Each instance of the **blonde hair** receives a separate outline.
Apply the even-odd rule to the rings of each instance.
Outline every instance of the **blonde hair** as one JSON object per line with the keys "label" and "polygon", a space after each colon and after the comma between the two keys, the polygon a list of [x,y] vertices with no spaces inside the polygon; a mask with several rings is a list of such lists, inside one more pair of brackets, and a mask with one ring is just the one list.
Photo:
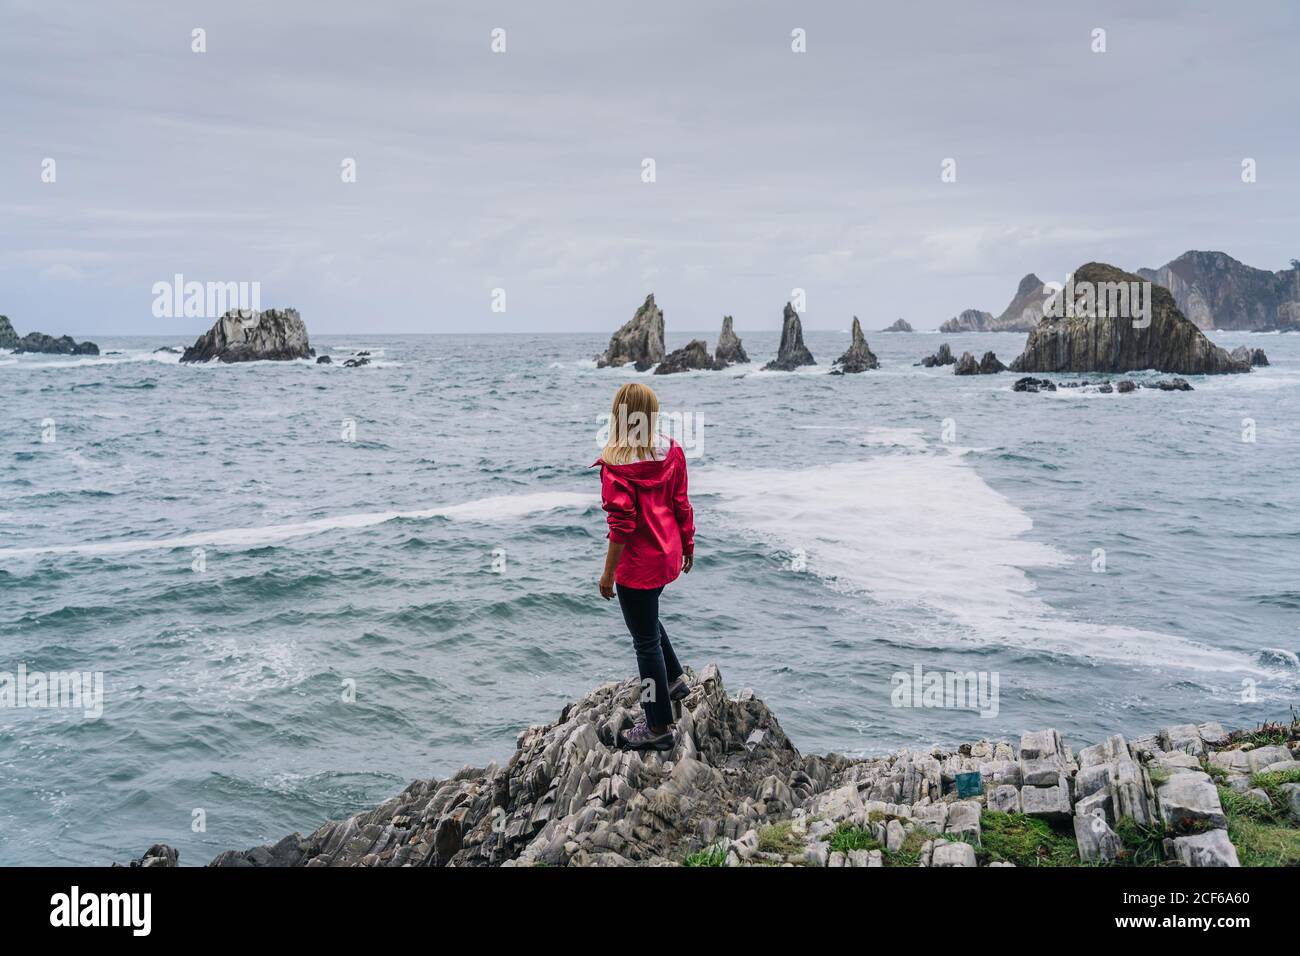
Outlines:
{"label": "blonde hair", "polygon": [[633,382],[620,387],[614,397],[609,424],[609,436],[602,452],[602,459],[607,463],[617,465],[653,458],[658,431],[659,400],[655,392],[645,384]]}

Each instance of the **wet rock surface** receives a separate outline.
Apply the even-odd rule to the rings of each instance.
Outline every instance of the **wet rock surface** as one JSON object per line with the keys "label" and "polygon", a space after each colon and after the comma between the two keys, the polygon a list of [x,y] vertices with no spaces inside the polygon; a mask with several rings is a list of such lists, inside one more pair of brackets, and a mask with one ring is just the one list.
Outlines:
{"label": "wet rock surface", "polygon": [[719,367],[708,351],[707,345],[703,340],[695,339],[686,346],[670,353],[656,366],[654,374],[659,375],[671,374],[694,370],[712,370]]}
{"label": "wet rock surface", "polygon": [[850,374],[878,368],[879,364],[878,358],[872,353],[865,339],[859,319],[855,316],[852,322],[850,347],[833,363],[832,374]]}
{"label": "wet rock surface", "polygon": [[715,364],[720,368],[735,364],[745,364],[750,361],[741,340],[734,332],[732,316],[728,315],[723,318],[722,325],[714,355]]}
{"label": "wet rock surface", "polygon": [[100,351],[97,345],[91,341],[78,342],[68,335],[55,337],[41,332],[32,332],[20,337],[13,328],[7,316],[0,315],[0,348],[7,349],[17,353],[32,353],[74,355],[99,355]]}

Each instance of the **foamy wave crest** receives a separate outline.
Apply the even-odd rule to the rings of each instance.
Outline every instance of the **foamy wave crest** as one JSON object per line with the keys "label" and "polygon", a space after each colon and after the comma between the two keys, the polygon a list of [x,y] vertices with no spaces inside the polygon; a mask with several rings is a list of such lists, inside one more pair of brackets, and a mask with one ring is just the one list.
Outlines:
{"label": "foamy wave crest", "polygon": [[598,503],[590,494],[547,492],[541,493],[489,497],[459,504],[417,511],[388,511],[336,516],[289,524],[199,532],[164,539],[128,540],[20,548],[0,549],[0,559],[46,554],[115,554],[200,547],[214,547],[235,550],[259,547],[285,540],[337,530],[349,530],[373,526],[397,519],[425,520],[438,517],[461,521],[490,522],[506,521],[526,515],[560,509],[586,509]]}
{"label": "foamy wave crest", "polygon": [[1128,627],[1070,621],[1033,594],[1035,587],[1025,571],[1060,566],[1071,560],[1062,550],[1027,539],[1033,520],[984,482],[962,456],[939,449],[918,454],[886,455],[866,461],[831,464],[803,470],[703,470],[693,478],[693,492],[717,497],[709,504],[778,549],[804,553],[808,569],[842,591],[866,593],[878,602],[928,606],[952,617],[964,643],[1012,646],[1076,657],[1105,659],[1149,666],[1175,665],[1195,670],[1264,672],[1244,655],[1207,648],[1180,637]]}

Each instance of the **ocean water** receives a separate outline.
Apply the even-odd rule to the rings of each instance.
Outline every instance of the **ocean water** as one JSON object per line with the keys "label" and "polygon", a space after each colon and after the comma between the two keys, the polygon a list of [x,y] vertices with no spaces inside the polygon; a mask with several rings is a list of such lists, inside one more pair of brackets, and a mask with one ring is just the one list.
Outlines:
{"label": "ocean water", "polygon": [[[1300,694],[1300,437],[1300,335],[1216,334],[1218,343],[1262,345],[1274,364],[1248,375],[1192,380],[1194,392],[1013,394],[1013,375],[963,378],[912,364],[941,344],[1014,358],[1024,335],[868,334],[883,368],[854,377],[825,374],[848,333],[810,332],[806,341],[822,365],[791,374],[759,372],[778,336],[742,332],[753,366],[661,378],[593,367],[605,335],[316,337],[319,352],[372,351],[373,365],[355,370],[293,362],[187,368],[154,348],[186,344],[176,337],[100,339],[101,357],[0,356],[0,671],[98,671],[105,685],[99,718],[66,709],[0,709],[0,864],[107,864],[166,841],[191,865],[350,813],[388,797],[410,781],[507,758],[522,727],[554,719],[566,700],[636,669],[619,611],[595,590],[605,544],[595,470],[599,422],[617,385],[633,376],[652,382],[668,410],[704,422],[689,465],[699,533],[696,570],[667,589],[663,620],[686,664],[718,663],[732,692],[752,685],[803,752],[874,753],[1059,727],[1075,745],[1195,719],[1244,726],[1287,715]],[[919,668],[996,676],[997,708],[894,706],[894,675]]]}

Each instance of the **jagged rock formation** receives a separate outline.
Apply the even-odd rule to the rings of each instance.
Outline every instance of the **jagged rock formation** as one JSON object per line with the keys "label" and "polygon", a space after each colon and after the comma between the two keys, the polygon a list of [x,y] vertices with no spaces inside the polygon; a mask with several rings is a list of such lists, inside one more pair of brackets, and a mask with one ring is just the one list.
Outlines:
{"label": "jagged rock formation", "polygon": [[654,294],[650,293],[633,317],[612,335],[607,350],[595,359],[598,367],[619,367],[629,364],[643,372],[664,359],[665,354],[664,339],[664,316],[662,311],[655,303]]}
{"label": "jagged rock formation", "polygon": [[722,326],[715,351],[714,358],[716,367],[721,368],[734,364],[747,364],[750,360],[743,347],[741,339],[734,332],[732,316],[728,315],[723,318]]}
{"label": "jagged rock formation", "polygon": [[832,368],[832,374],[860,373],[866,370],[879,368],[879,362],[876,356],[871,352],[863,334],[859,319],[855,315],[853,319],[851,331],[852,339],[849,349],[837,359]]}
{"label": "jagged rock formation", "polygon": [[815,360],[803,342],[800,318],[790,303],[786,303],[784,311],[782,333],[777,358],[764,366],[764,370],[791,371],[800,366],[815,365]]}
{"label": "jagged rock formation", "polygon": [[907,332],[909,333],[914,331],[910,324],[900,317],[893,324],[886,328],[882,329],[882,333],[901,332]]}
{"label": "jagged rock formation", "polygon": [[[1232,359],[1225,350],[1211,343],[1202,332],[1179,311],[1168,289],[1151,284],[1145,327],[1135,328],[1133,316],[1105,315],[1100,307],[1092,309],[1094,314],[1044,318],[1030,333],[1023,353],[1010,366],[1016,372],[1118,372],[1148,369],[1181,374],[1211,374],[1250,371],[1250,366]],[[1102,262],[1083,265],[1074,275],[1075,288],[1089,288],[1080,283],[1090,283],[1095,290],[1109,283],[1143,283],[1142,278]]]}
{"label": "jagged rock formation", "polygon": [[260,311],[246,310],[230,310],[182,354],[180,361],[184,363],[218,360],[227,363],[263,360],[289,360],[313,357],[314,353],[309,344],[307,330],[297,311],[290,308]]}
{"label": "jagged rock formation", "polygon": [[1109,380],[1089,381],[1066,381],[1057,383],[1050,380],[1025,377],[1015,381],[1013,391],[1026,392],[1055,391],[1059,389],[1076,389],[1081,392],[1115,393],[1124,394],[1131,393],[1141,388],[1163,391],[1190,391],[1194,388],[1183,378],[1162,379],[1148,382],[1140,382],[1130,379],[1125,379],[1113,384]]}
{"label": "jagged rock formation", "polygon": [[969,309],[963,311],[958,316],[941,323],[939,331],[945,333],[978,332],[987,331],[989,325],[994,321],[991,313],[980,310]]}
{"label": "jagged rock formation", "polygon": [[[639,753],[618,751],[614,741],[640,712],[638,679],[604,685],[564,708],[555,723],[525,729],[509,762],[462,770],[447,780],[418,780],[380,806],[265,846],[219,854],[212,866],[601,866],[678,864],[692,853],[710,848],[725,865],[896,866],[1010,865],[1015,862],[988,850],[980,837],[991,813],[1019,814],[1055,823],[1076,836],[1078,863],[1122,859],[1128,850],[1115,833],[1125,819],[1158,831],[1166,858],[1189,865],[1238,865],[1236,849],[1226,835],[1224,808],[1204,766],[1217,767],[1224,786],[1245,793],[1257,773],[1295,768],[1300,722],[1287,729],[1286,743],[1255,747],[1245,734],[1229,734],[1216,723],[1174,726],[1130,742],[1118,734],[1074,754],[1055,729],[1023,734],[1017,745],[1004,740],[863,759],[799,754],[767,706],[748,690],[728,698],[716,666],[709,665],[694,679],[677,723],[677,741],[672,751]],[[852,827],[864,849],[835,853],[827,840],[841,827]],[[175,851],[162,844],[151,847],[136,865],[176,865]]]}
{"label": "jagged rock formation", "polygon": [[951,364],[955,364],[956,360],[952,354],[950,346],[945,343],[940,345],[938,349],[933,355],[924,357],[920,362],[916,364],[926,367],[933,367]]}
{"label": "jagged rock formation", "polygon": [[1231,351],[1230,356],[1236,361],[1247,364],[1253,367],[1260,366],[1268,366],[1269,362],[1263,349],[1240,346]]}
{"label": "jagged rock formation", "polygon": [[1200,329],[1248,330],[1253,331],[1300,330],[1300,264],[1294,260],[1292,269],[1272,272],[1247,266],[1222,252],[1192,250],[1156,269],[1138,269],[1138,276],[1169,289],[1179,310]]}
{"label": "jagged rock formation", "polygon": [[712,370],[719,367],[709,353],[704,340],[694,339],[686,346],[670,353],[656,366],[654,374],[661,375],[677,373],[693,370]]}
{"label": "jagged rock formation", "polygon": [[31,332],[20,338],[13,328],[7,316],[0,315],[0,348],[11,350],[17,353],[34,353],[76,355],[98,355],[100,351],[95,343],[87,341],[78,343],[68,335],[56,337],[39,332]]}
{"label": "jagged rock formation", "polygon": [[964,352],[954,369],[954,374],[961,375],[996,374],[1008,368],[998,360],[994,352],[986,351],[978,363],[971,352]]}
{"label": "jagged rock formation", "polygon": [[957,317],[940,325],[940,331],[946,333],[969,332],[1026,332],[1032,330],[1043,316],[1043,307],[1050,294],[1041,279],[1031,273],[1021,279],[1016,292],[1008,306],[996,317],[978,310],[966,310]]}

